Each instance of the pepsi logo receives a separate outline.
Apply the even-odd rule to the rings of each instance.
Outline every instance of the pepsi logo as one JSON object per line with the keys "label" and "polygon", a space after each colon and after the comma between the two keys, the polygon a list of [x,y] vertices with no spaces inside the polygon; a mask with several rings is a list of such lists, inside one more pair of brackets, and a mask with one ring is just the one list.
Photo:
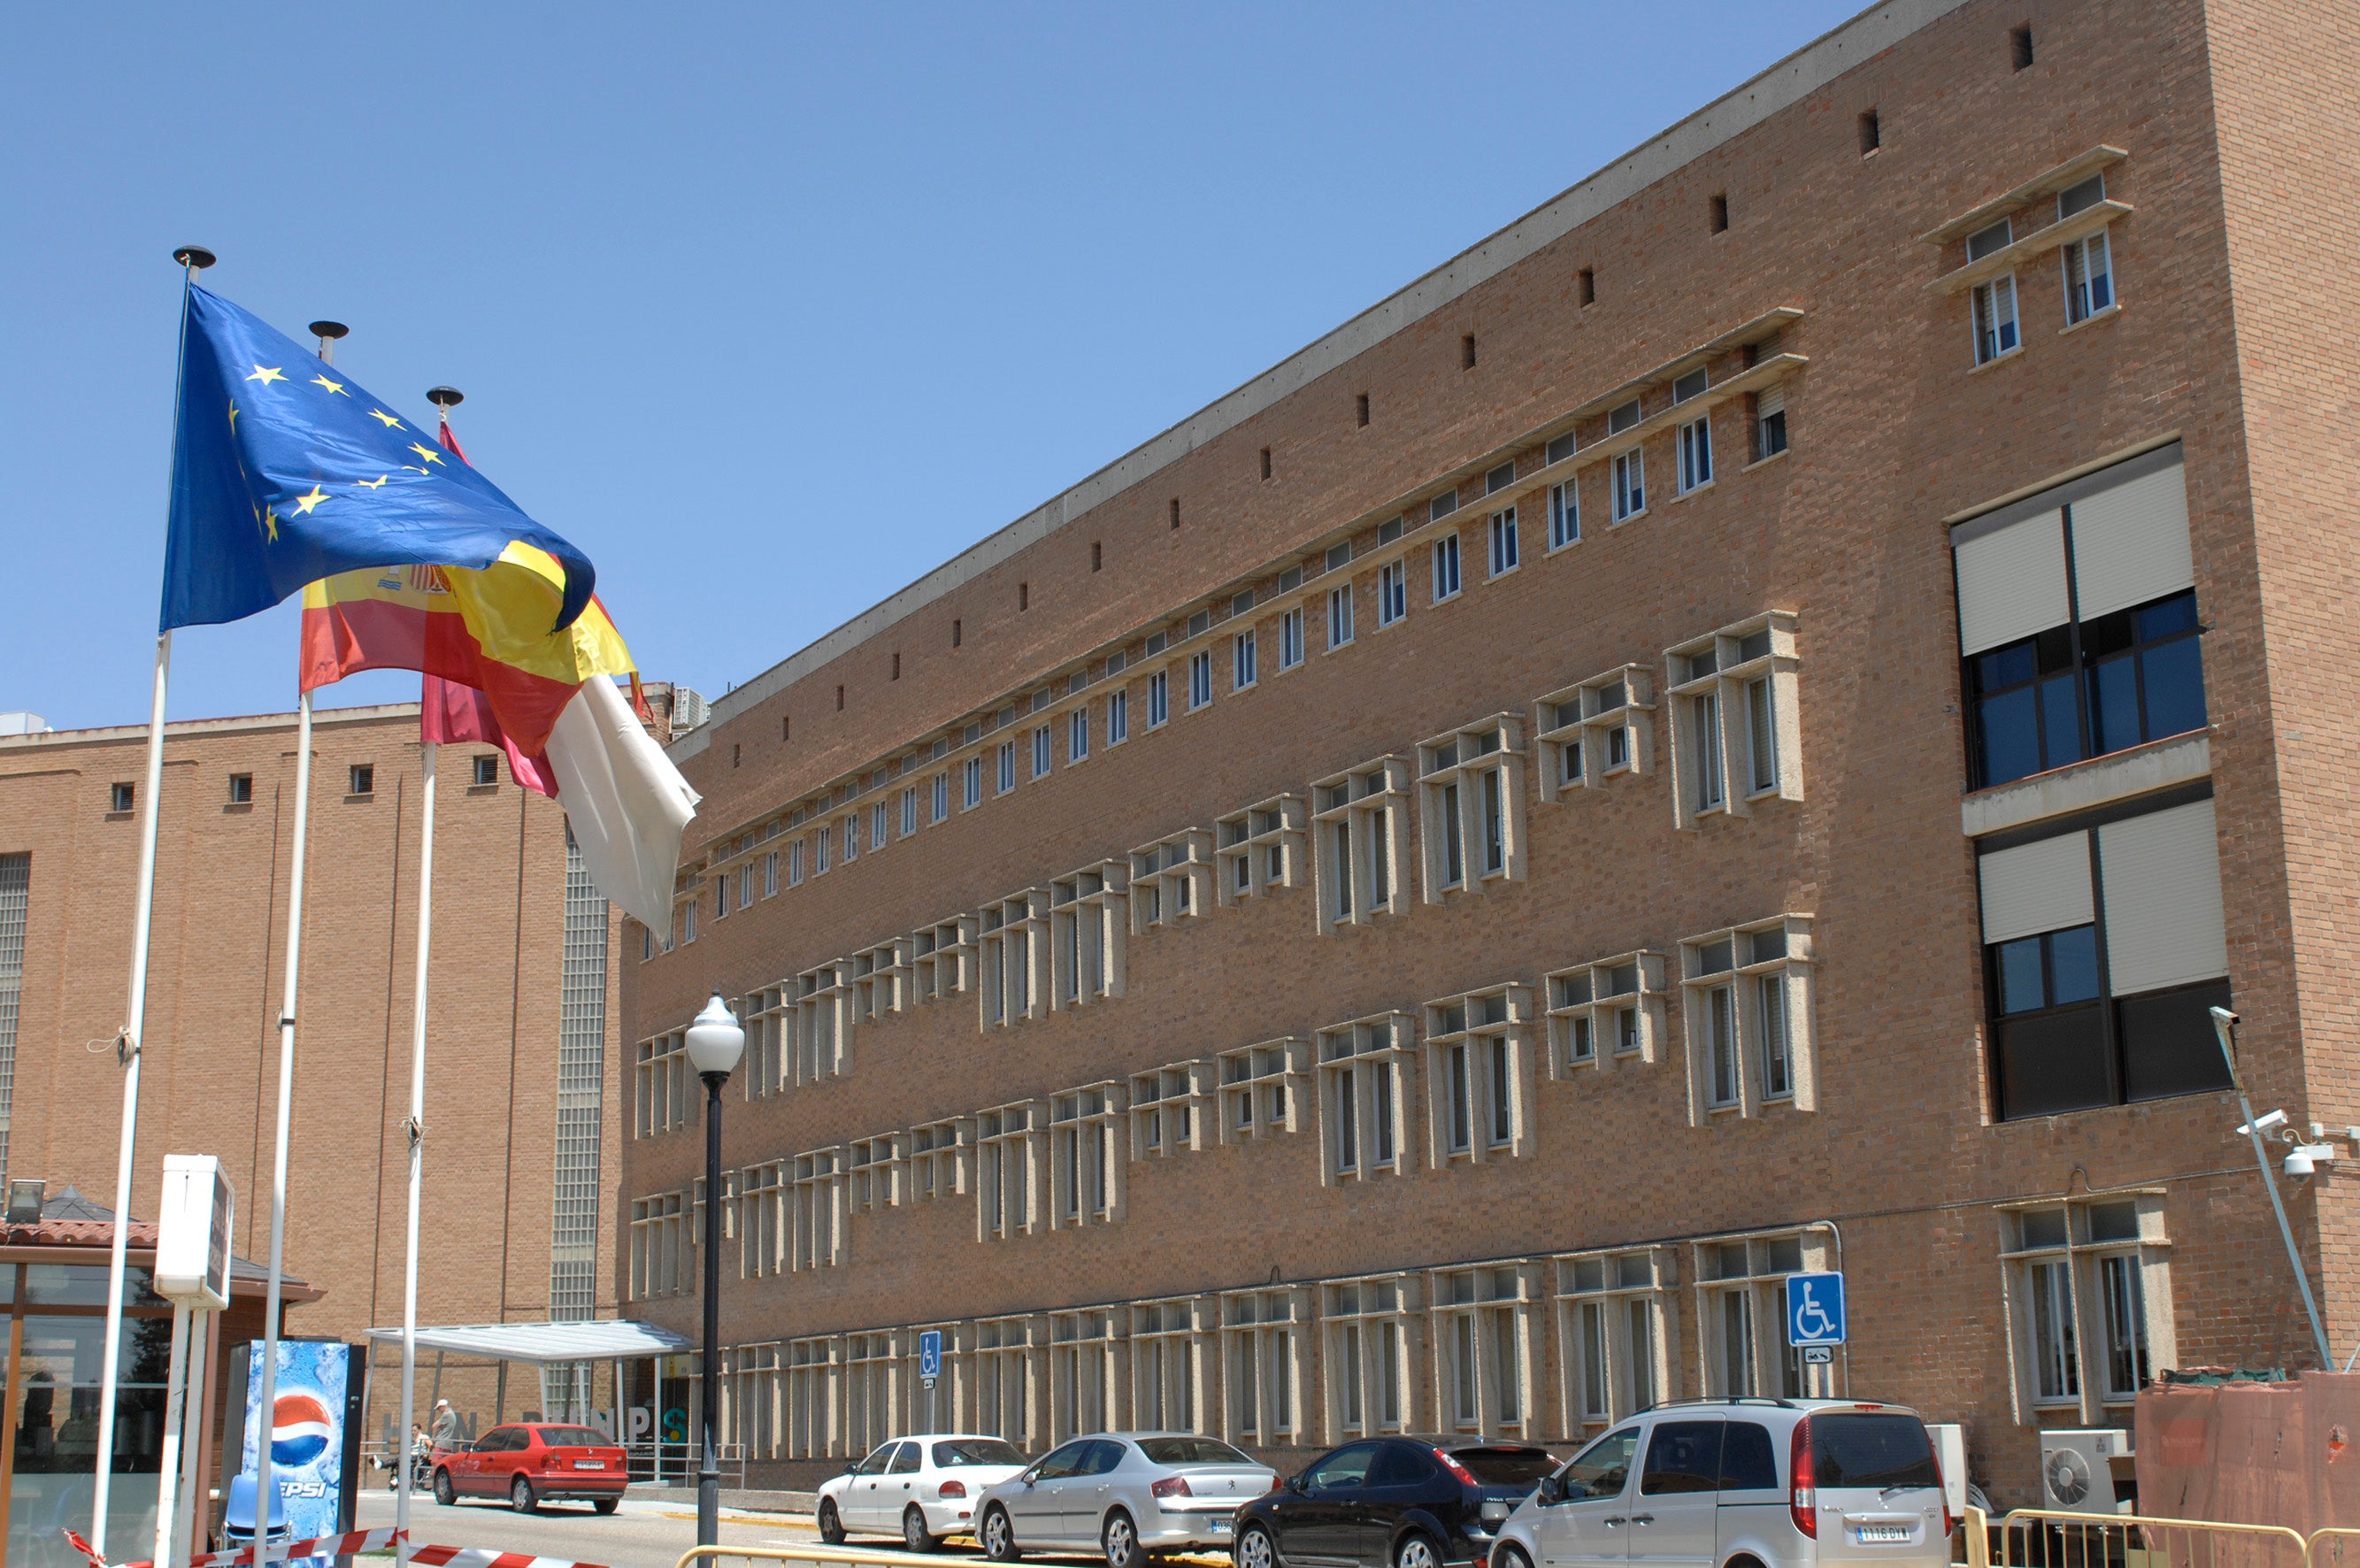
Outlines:
{"label": "pepsi logo", "polygon": [[297,1469],[316,1462],[327,1447],[333,1429],[328,1410],[317,1398],[302,1392],[279,1395],[275,1400],[271,1433],[271,1459],[273,1465]]}

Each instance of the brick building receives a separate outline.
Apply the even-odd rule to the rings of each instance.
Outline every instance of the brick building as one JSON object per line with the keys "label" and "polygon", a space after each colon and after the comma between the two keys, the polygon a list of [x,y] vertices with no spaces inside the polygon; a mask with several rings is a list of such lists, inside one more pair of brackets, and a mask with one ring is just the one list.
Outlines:
{"label": "brick building", "polygon": [[[956,1424],[1043,1445],[1095,1426],[1193,1426],[1284,1454],[1390,1427],[1522,1433],[1566,1443],[1661,1397],[1822,1388],[1903,1399],[1968,1428],[1972,1474],[2005,1503],[2036,1501],[2037,1426],[2125,1425],[2132,1390],[2162,1367],[2315,1360],[2205,1012],[2234,1005],[2256,1103],[2342,1132],[2353,1102],[2351,561],[2350,270],[2324,263],[2354,224],[2355,28],[2349,6],[1896,0],[1870,9],[727,696],[673,753],[705,798],[670,946],[625,925],[626,1127],[617,1287],[634,1312],[694,1334],[703,1135],[679,1032],[717,984],[749,1022],[748,1061],[727,1092],[726,1428],[773,1477],[806,1477],[896,1432]],[[2338,1344],[2360,1327],[2343,1165],[2288,1192]],[[1822,1371],[1786,1346],[1780,1278],[1840,1266],[1852,1282],[1851,1344]],[[937,1327],[949,1353],[932,1393],[916,1377],[917,1334]]]}
{"label": "brick building", "polygon": [[[618,920],[571,861],[563,812],[549,799],[518,789],[490,749],[451,745],[440,754],[420,1312],[423,1324],[613,1315],[612,1224],[602,1222],[619,1110],[608,1043],[617,1032],[611,938]],[[352,1340],[401,1319],[420,801],[418,708],[407,703],[317,713],[285,1258],[322,1297],[291,1316],[290,1332]],[[237,1252],[267,1259],[294,778],[293,713],[168,724],[133,1215],[154,1216],[164,1153],[217,1154],[237,1194]],[[110,1044],[122,1019],[138,854],[145,725],[0,735],[0,1171],[112,1201],[122,1079]],[[440,1388],[467,1418],[492,1421],[504,1390],[494,1370],[479,1366],[440,1373]],[[366,1436],[398,1412],[399,1377],[378,1377]],[[506,1387],[508,1413],[543,1402],[530,1377]]]}

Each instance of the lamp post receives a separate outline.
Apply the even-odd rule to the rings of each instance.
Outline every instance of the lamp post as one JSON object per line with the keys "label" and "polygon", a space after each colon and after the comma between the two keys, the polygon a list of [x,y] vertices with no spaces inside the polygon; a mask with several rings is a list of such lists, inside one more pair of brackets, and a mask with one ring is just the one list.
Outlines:
{"label": "lamp post", "polygon": [[718,1309],[721,1181],[721,1089],[742,1059],[745,1029],[716,991],[686,1031],[685,1052],[707,1089],[702,1356],[701,1464],[698,1481],[697,1544],[717,1545],[720,1477],[715,1439],[719,1388]]}
{"label": "lamp post", "polygon": [[2237,1071],[2234,1037],[2239,1015],[2217,1006],[2209,1010],[2239,1107],[2245,1119],[2243,1129],[2250,1136],[2261,1174],[2321,1356],[2322,1371],[2334,1370],[2332,1349],[2317,1309],[2305,1266],[2296,1243],[2280,1197],[2264,1141],[2261,1121],[2256,1116]]}

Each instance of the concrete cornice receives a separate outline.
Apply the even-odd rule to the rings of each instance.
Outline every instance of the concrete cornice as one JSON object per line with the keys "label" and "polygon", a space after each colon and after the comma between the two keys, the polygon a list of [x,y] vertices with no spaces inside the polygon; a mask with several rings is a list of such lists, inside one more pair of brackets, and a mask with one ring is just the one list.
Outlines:
{"label": "concrete cornice", "polygon": [[[146,741],[147,724],[141,724],[0,736],[0,759],[12,759],[51,748]],[[279,730],[293,731],[299,715],[288,713],[168,722],[165,728],[167,742],[224,735]],[[416,719],[421,710],[417,702],[404,702],[313,711],[314,729]]]}

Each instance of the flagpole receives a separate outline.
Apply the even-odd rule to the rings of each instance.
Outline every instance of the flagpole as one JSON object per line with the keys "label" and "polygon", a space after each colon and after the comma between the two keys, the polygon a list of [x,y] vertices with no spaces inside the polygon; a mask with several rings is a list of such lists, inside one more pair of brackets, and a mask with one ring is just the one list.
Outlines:
{"label": "flagpole", "polygon": [[[137,1131],[137,1104],[159,812],[164,728],[171,637],[169,630],[158,634],[143,791],[140,852],[126,1018],[115,1042],[125,1073],[117,1176],[113,1225],[90,1541],[102,1556],[105,1551],[126,1274],[127,1236]],[[172,254],[184,271],[182,358],[175,376],[175,473],[180,435],[178,417],[183,371],[188,293],[202,270],[214,264],[214,254],[200,246],[184,245]]]}

